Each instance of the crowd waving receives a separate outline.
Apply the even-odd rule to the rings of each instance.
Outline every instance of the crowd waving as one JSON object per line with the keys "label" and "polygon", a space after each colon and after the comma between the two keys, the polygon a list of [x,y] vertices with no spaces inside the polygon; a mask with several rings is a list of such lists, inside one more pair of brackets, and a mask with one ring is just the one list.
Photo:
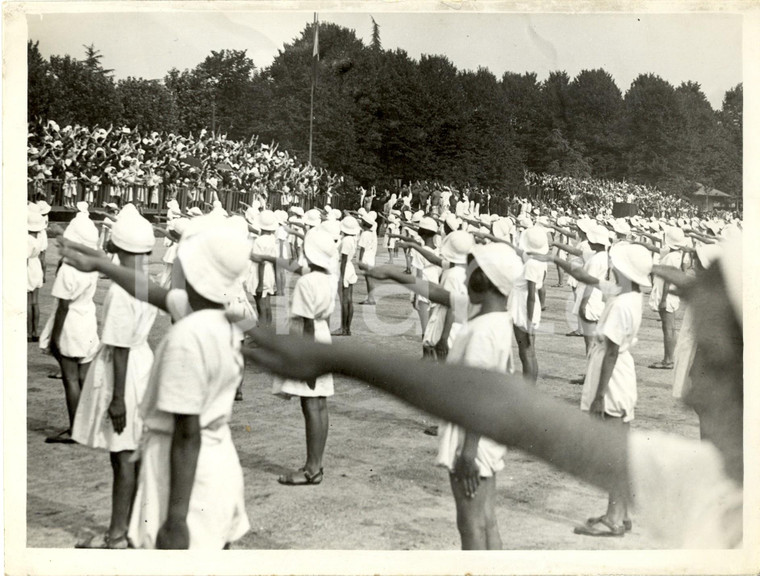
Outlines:
{"label": "crowd waving", "polygon": [[78,199],[93,203],[95,189],[107,187],[107,199],[118,204],[132,202],[139,206],[159,208],[158,186],[163,184],[171,192],[183,187],[188,189],[200,199],[223,188],[252,192],[254,197],[266,201],[270,196],[279,195],[281,205],[301,204],[304,198],[320,197],[327,205],[342,180],[326,170],[307,165],[275,144],[263,144],[255,136],[247,141],[232,141],[223,134],[215,134],[206,130],[184,136],[172,133],[142,130],[138,127],[89,127],[77,125],[60,127],[54,120],[30,125],[28,136],[28,182],[36,192],[41,191],[46,181],[53,180],[61,183],[60,204],[72,209]]}

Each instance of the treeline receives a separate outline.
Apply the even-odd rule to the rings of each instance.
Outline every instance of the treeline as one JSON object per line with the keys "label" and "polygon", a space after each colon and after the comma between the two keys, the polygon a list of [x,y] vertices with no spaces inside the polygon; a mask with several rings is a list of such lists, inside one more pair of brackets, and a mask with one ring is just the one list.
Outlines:
{"label": "treeline", "polygon": [[[635,181],[678,194],[692,193],[697,182],[734,194],[742,193],[742,84],[726,92],[720,111],[713,110],[697,82],[686,82],[677,87],[652,74],[640,74],[623,94],[609,73],[601,69],[582,71],[574,78],[559,70],[540,83],[535,74],[506,73],[499,79],[488,70],[460,71],[444,56],[424,56],[417,62],[402,50],[383,50],[375,22],[372,40],[367,46],[351,30],[329,23],[320,24],[314,119],[313,164],[344,174],[358,184],[387,186],[396,181],[436,180],[457,185],[490,186],[495,194],[521,190],[524,170],[550,174]],[[29,42],[29,117],[90,125],[124,124],[157,131],[197,132],[203,128],[226,133],[228,138],[243,140],[256,133],[265,141],[273,140],[305,160],[308,156],[310,91],[313,66],[313,25],[308,25],[292,43],[285,45],[268,68],[258,69],[244,51],[226,50],[214,52],[192,70],[171,69],[161,81],[136,78],[114,81],[112,71],[102,69],[101,56],[93,46],[86,47],[84,60],[65,55],[43,59],[35,43]]]}

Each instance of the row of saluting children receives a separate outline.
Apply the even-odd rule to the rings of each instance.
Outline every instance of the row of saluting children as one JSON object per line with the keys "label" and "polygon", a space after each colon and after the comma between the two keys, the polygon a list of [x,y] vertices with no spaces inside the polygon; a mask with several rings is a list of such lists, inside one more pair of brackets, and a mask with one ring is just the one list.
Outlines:
{"label": "row of saluting children", "polygon": [[[278,374],[273,392],[301,400],[307,431],[307,461],[303,467],[279,478],[282,484],[319,484],[325,475],[321,463],[327,436],[327,397],[333,394],[332,372],[364,379],[448,421],[440,433],[438,463],[449,469],[463,549],[502,547],[494,512],[495,475],[503,466],[504,444],[517,446],[611,492],[607,512],[580,525],[575,531],[594,536],[622,536],[630,525],[627,508],[633,497],[651,527],[663,527],[645,513],[653,503],[707,514],[709,522],[684,527],[678,534],[686,540],[733,546],[741,543],[741,426],[737,437],[735,411],[741,404],[741,370],[718,382],[710,378],[741,357],[741,315],[735,313],[736,259],[724,258],[694,283],[667,266],[653,269],[652,256],[644,246],[619,241],[609,252],[610,275],[593,276],[586,268],[551,258],[606,300],[594,326],[580,408],[606,422],[585,421],[541,396],[510,374],[512,335],[516,337],[527,382],[534,382],[538,366],[527,354],[541,311],[535,292],[544,279],[539,263],[550,259],[546,229],[529,227],[516,240],[497,219],[487,231],[466,232],[449,219],[442,223],[423,216],[407,227],[420,242],[407,245],[426,260],[418,274],[406,274],[391,266],[374,266],[360,255],[360,266],[368,280],[400,282],[431,306],[423,340],[423,354],[477,371],[447,370],[386,357],[359,348],[330,345],[329,320],[337,291],[343,307],[357,278],[352,262],[360,226],[353,216],[306,214],[299,223],[305,231],[299,263],[272,252],[269,236],[276,232],[276,215],[250,207],[245,219],[216,212],[193,219],[174,218],[168,232],[178,242],[167,289],[148,280],[146,265],[154,243],[154,228],[128,204],[113,222],[109,248],[118,256],[118,265],[97,249],[97,230],[85,212],[76,216],[61,239],[63,260],[52,289],[58,306],[41,339],[61,363],[74,440],[110,451],[114,475],[114,496],[111,525],[103,541],[83,544],[102,547],[221,548],[241,537],[248,528],[240,466],[227,426],[242,377],[245,355]],[[630,353],[642,318],[641,286],[649,286],[653,270],[696,298],[715,291],[724,304],[719,325],[730,344],[700,365],[701,372],[688,397],[698,409],[702,426],[717,449],[656,435],[659,444],[628,430],[636,399],[635,371]],[[292,338],[277,337],[265,329],[252,329],[257,313],[233,306],[246,284],[255,295],[258,313],[266,323],[267,283],[278,268],[299,273],[290,308]],[[158,308],[169,313],[174,323],[156,350],[151,370],[146,339]],[[99,272],[111,278],[101,338],[97,337],[93,296]],[[672,497],[683,468],[700,471],[707,482],[697,482]],[[29,232],[32,239],[40,211],[29,205]],[[705,408],[707,397],[719,400],[722,411]],[[373,215],[361,214],[366,230],[374,231]],[[590,294],[583,287],[580,308],[589,308]],[[594,231],[587,235],[592,253],[599,243]],[[241,347],[245,331],[258,347]],[[698,323],[694,344],[698,346],[705,327]],[[69,389],[82,389],[80,398],[69,398]],[[732,530],[717,530],[727,520]],[[434,236],[443,231],[439,249]]]}

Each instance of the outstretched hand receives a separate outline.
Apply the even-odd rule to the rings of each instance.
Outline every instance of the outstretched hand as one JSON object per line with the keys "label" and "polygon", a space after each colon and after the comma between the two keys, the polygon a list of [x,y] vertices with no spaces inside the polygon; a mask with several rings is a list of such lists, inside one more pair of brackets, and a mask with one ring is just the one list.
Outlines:
{"label": "outstretched hand", "polygon": [[315,380],[319,376],[329,372],[329,362],[332,357],[331,346],[324,344],[318,344],[313,341],[302,337],[276,335],[273,331],[264,329],[253,329],[246,333],[257,346],[256,348],[243,347],[243,354],[268,371],[285,378],[310,382]]}
{"label": "outstretched hand", "polygon": [[378,280],[387,280],[392,278],[392,272],[397,272],[398,270],[395,266],[389,265],[384,265],[372,267],[363,262],[358,264],[359,269],[368,277]]}
{"label": "outstretched hand", "polygon": [[542,262],[550,263],[554,261],[554,256],[550,253],[543,254],[532,252],[527,252],[527,256],[535,260]]}
{"label": "outstretched hand", "polygon": [[61,254],[64,259],[64,263],[69,265],[82,272],[94,272],[98,270],[97,265],[97,258],[86,254],[79,250],[79,244],[65,240],[60,241],[61,249]]}

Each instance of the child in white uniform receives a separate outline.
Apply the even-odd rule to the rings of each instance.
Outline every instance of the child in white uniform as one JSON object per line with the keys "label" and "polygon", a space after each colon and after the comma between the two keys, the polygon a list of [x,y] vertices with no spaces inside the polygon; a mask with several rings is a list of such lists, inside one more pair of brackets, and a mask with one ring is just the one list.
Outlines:
{"label": "child in white uniform", "polygon": [[[480,309],[458,333],[446,363],[465,365],[498,372],[506,372],[512,348],[512,329],[511,314],[507,310],[507,301],[514,281],[522,268],[522,262],[513,250],[504,244],[495,243],[473,248],[467,286],[470,302]],[[501,549],[502,545],[495,514],[496,485],[496,473],[504,468],[505,447],[455,424],[447,423],[440,432],[437,464],[446,468],[450,474],[450,482],[457,508],[457,522],[463,550],[482,549]],[[476,387],[472,390],[473,396],[478,394]]]}
{"label": "child in white uniform", "polygon": [[42,251],[42,234],[46,225],[39,208],[36,204],[28,204],[28,217],[27,264],[27,342],[39,342],[38,323],[39,313],[38,298],[39,290],[43,285],[43,265],[40,258]]}
{"label": "child in white uniform", "polygon": [[[651,256],[645,248],[620,242],[611,249],[610,254],[615,280],[620,294],[609,298],[597,326],[592,347],[588,356],[587,370],[581,398],[581,410],[619,425],[628,425],[634,418],[634,411],[637,400],[637,386],[634,360],[630,351],[637,341],[637,336],[642,320],[643,299],[639,288],[648,286],[652,265]],[[610,491],[607,512],[602,516],[588,519],[584,525],[575,529],[576,533],[594,536],[621,536],[631,528],[625,495]]]}
{"label": "child in white uniform", "polygon": [[340,271],[339,294],[341,306],[341,329],[331,333],[337,336],[350,336],[353,316],[353,303],[352,298],[354,285],[358,279],[353,263],[353,259],[357,248],[356,237],[360,231],[360,227],[356,219],[351,216],[347,216],[341,221],[340,228],[343,235],[340,245]]}
{"label": "child in white uniform", "polygon": [[[376,255],[377,251],[376,212],[370,212],[363,216],[360,223],[362,230],[358,240],[359,256],[359,262],[371,267],[375,266]],[[371,277],[365,277],[367,288],[367,299],[361,302],[362,305],[375,305],[376,303],[374,299],[372,281]]]}
{"label": "child in white uniform", "polygon": [[140,409],[145,426],[140,448],[140,474],[128,536],[134,547],[172,549],[220,549],[243,536],[249,527],[244,500],[243,475],[228,425],[243,366],[240,344],[243,332],[228,320],[224,307],[226,299],[246,270],[250,252],[245,223],[237,227],[233,217],[222,221],[223,225],[201,231],[182,241],[177,254],[188,289],[167,291],[135,271],[114,266],[106,259],[80,256],[73,248],[63,251],[66,258],[84,270],[98,270],[105,273],[126,290],[169,313],[176,321],[157,348],[149,382]]}
{"label": "child in white uniform", "polygon": [[[304,242],[304,253],[311,271],[300,277],[295,285],[291,306],[291,332],[313,337],[316,342],[331,343],[331,337],[328,321],[335,307],[335,283],[330,272],[334,267],[334,260],[337,253],[337,246],[330,234],[325,229],[315,228],[306,234]],[[323,477],[322,461],[329,428],[329,423],[326,399],[334,394],[333,379],[330,374],[321,376],[312,382],[286,380],[275,378],[273,382],[273,393],[288,398],[295,396],[300,398],[306,429],[307,456],[304,466],[278,478],[278,482],[287,485],[319,484]]]}
{"label": "child in white uniform", "polygon": [[[117,284],[112,284],[105,299],[100,349],[95,357],[82,389],[71,436],[76,442],[90,447],[109,451],[114,481],[111,520],[109,528],[102,540],[94,537],[76,546],[85,548],[127,548],[127,529],[136,486],[137,474],[135,463],[129,460],[139,444],[143,424],[138,408],[148,383],[153,357],[147,339],[157,313],[156,308],[131,296]],[[120,265],[148,274],[148,258],[155,241],[152,224],[138,214],[134,205],[128,203],[120,213],[112,231],[110,251],[118,254]]]}
{"label": "child in white uniform", "polygon": [[[514,325],[514,331],[524,374],[529,381],[535,384],[538,376],[538,364],[535,348],[535,332],[541,321],[541,307],[538,295],[543,286],[547,268],[546,263],[530,257],[524,257],[525,261],[520,276],[515,282],[510,299],[510,308]],[[530,254],[544,255],[549,252],[549,245],[545,229],[537,226],[529,229],[524,233],[521,248]]]}
{"label": "child in white uniform", "polygon": [[[276,286],[275,267],[270,263],[263,262],[250,268],[250,274],[246,282],[246,287],[249,292],[254,295],[260,321],[266,326],[272,325],[272,313],[270,296],[276,294]],[[265,210],[260,213],[258,222],[262,233],[254,240],[252,250],[257,253],[278,258],[278,241],[274,232],[280,228],[273,211]]]}
{"label": "child in white uniform", "polygon": [[[676,343],[675,315],[680,305],[680,300],[678,296],[670,292],[669,285],[660,277],[654,279],[649,301],[650,308],[659,314],[662,326],[664,347],[664,356],[662,360],[648,366],[654,369],[674,369],[674,354]],[[682,269],[684,254],[681,249],[685,242],[684,234],[679,228],[667,228],[664,234],[665,249],[661,253],[659,265]]]}
{"label": "child in white uniform", "polygon": [[[51,315],[41,335],[39,344],[42,350],[49,350],[60,364],[69,420],[69,428],[56,436],[47,437],[46,443],[72,443],[71,434],[81,389],[86,377],[89,366],[99,347],[97,328],[96,306],[93,299],[97,288],[98,273],[84,273],[64,263],[59,269],[52,288],[52,296],[57,299],[56,311]],[[97,246],[98,230],[85,212],[81,212],[69,223],[62,238],[82,244],[94,250]]]}

